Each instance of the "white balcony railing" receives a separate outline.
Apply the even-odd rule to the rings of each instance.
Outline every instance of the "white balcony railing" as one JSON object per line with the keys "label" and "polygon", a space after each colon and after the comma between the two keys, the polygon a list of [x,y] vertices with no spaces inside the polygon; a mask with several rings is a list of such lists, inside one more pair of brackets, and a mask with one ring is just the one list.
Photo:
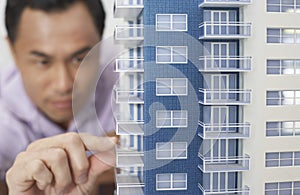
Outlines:
{"label": "white balcony railing", "polygon": [[249,170],[250,166],[250,158],[248,155],[240,156],[219,157],[205,157],[201,154],[200,153],[198,154],[199,158],[203,161],[198,165],[198,168],[202,171],[206,173],[211,172],[215,172],[234,171],[244,171]]}
{"label": "white balcony railing", "polygon": [[142,121],[118,121],[117,119],[116,134],[119,135],[144,135],[143,126],[144,122]]}
{"label": "white balcony railing", "polygon": [[144,72],[144,59],[116,59],[116,72]]}
{"label": "white balcony railing", "polygon": [[144,7],[144,3],[143,0],[115,0],[115,5],[114,16],[116,17],[127,18],[131,18],[133,19],[138,17],[141,13]]}
{"label": "white balcony railing", "polygon": [[203,7],[239,7],[247,5],[252,3],[252,1],[250,0],[203,0],[203,2],[198,6]]}
{"label": "white balcony railing", "polygon": [[145,153],[134,150],[126,149],[125,149],[116,148],[116,165],[118,168],[127,167],[143,167],[144,165],[143,158]]}
{"label": "white balcony railing", "polygon": [[251,71],[252,59],[251,57],[233,56],[220,57],[208,56],[204,56],[199,58],[200,62],[200,67],[199,71],[204,72],[242,72]]}
{"label": "white balcony railing", "polygon": [[115,40],[120,41],[142,41],[144,38],[144,26],[142,25],[117,25],[115,28]]}
{"label": "white balcony railing", "polygon": [[118,7],[137,7],[144,6],[143,0],[115,0],[115,6]]}
{"label": "white balcony railing", "polygon": [[219,195],[223,194],[230,195],[248,195],[250,194],[250,190],[248,186],[242,187],[244,188],[227,189],[212,189],[214,190],[208,189],[204,189],[202,185],[200,183],[198,186],[202,192],[203,195]]}
{"label": "white balcony railing", "polygon": [[250,104],[251,98],[251,90],[245,90],[233,89],[223,90],[203,89],[199,89],[200,94],[200,98],[199,103],[205,105],[245,105]]}
{"label": "white balcony railing", "polygon": [[144,102],[144,91],[142,90],[121,90],[115,89],[115,93],[116,103],[122,103],[139,104],[143,104]]}
{"label": "white balcony railing", "polygon": [[139,176],[129,175],[125,175],[115,174],[116,176],[116,195],[134,195],[132,194],[139,195],[143,195],[143,189],[145,185],[145,184],[140,181],[138,177]]}
{"label": "white balcony railing", "polygon": [[251,23],[239,22],[226,22],[228,23],[213,22],[207,21],[199,25],[200,30],[200,34],[199,39],[239,39],[246,38],[251,36]]}
{"label": "white balcony railing", "polygon": [[250,123],[238,123],[210,124],[204,124],[203,122],[199,122],[199,126],[202,127],[201,132],[200,131],[198,135],[202,138],[205,139],[236,139],[249,138],[250,136]]}

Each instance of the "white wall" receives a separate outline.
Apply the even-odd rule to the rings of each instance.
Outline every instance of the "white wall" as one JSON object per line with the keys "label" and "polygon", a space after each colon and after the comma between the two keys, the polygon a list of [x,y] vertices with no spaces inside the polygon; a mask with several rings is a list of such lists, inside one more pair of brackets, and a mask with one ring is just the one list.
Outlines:
{"label": "white wall", "polygon": [[[0,67],[3,66],[13,63],[13,61],[10,54],[9,49],[6,43],[5,39],[6,35],[6,31],[4,23],[4,14],[6,2],[6,0],[0,0]],[[102,0],[107,16],[106,24],[106,28],[104,34],[104,38],[108,37],[113,36],[114,27],[116,23],[120,23],[122,21],[120,20],[113,19],[113,7],[114,1],[112,0]]]}

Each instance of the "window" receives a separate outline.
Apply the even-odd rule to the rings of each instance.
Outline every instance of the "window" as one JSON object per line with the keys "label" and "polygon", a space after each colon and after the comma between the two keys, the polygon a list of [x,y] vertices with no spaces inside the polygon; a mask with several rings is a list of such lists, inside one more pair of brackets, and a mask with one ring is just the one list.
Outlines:
{"label": "window", "polygon": [[300,121],[275,121],[273,122],[266,122],[266,135],[267,137],[282,136],[300,136]]}
{"label": "window", "polygon": [[187,188],[187,174],[185,173],[173,173],[169,174],[157,174],[156,177],[156,190],[160,191],[161,190],[186,190]]}
{"label": "window", "polygon": [[187,159],[187,143],[185,142],[158,142],[160,143],[156,143],[156,159]]}
{"label": "window", "polygon": [[300,181],[287,181],[283,182],[279,182],[265,183],[265,195],[279,195],[277,194],[284,195],[296,195],[300,194]]}
{"label": "window", "polygon": [[292,60],[288,59],[284,60],[276,59],[276,60],[271,59],[267,60],[267,74],[270,75],[287,75],[300,74],[300,60]]}
{"label": "window", "polygon": [[159,63],[187,63],[187,47],[185,46],[157,46],[156,49],[156,62]]}
{"label": "window", "polygon": [[267,91],[267,106],[271,106],[286,105],[300,105],[300,91],[288,90],[285,90],[281,91]]}
{"label": "window", "polygon": [[156,17],[156,30],[159,31],[187,31],[187,15],[185,14],[157,14]]}
{"label": "window", "polygon": [[156,127],[159,128],[170,128],[183,127],[187,127],[187,111],[183,110],[180,110],[176,111],[157,111],[156,114]]}
{"label": "window", "polygon": [[267,0],[267,12],[281,12],[296,13],[300,13],[300,1],[298,0]]}
{"label": "window", "polygon": [[156,95],[159,96],[180,96],[187,95],[187,88],[188,90],[187,83],[187,79],[185,78],[157,78],[156,81]]}
{"label": "window", "polygon": [[280,29],[278,28],[276,29],[272,28],[268,28],[267,31],[267,43],[280,43]]}
{"label": "window", "polygon": [[271,153],[266,153],[265,166],[268,167],[277,167],[294,166],[300,166],[300,152],[269,152]]}
{"label": "window", "polygon": [[274,43],[291,44],[299,44],[300,42],[300,29],[292,28],[268,28],[267,31],[267,43]]}

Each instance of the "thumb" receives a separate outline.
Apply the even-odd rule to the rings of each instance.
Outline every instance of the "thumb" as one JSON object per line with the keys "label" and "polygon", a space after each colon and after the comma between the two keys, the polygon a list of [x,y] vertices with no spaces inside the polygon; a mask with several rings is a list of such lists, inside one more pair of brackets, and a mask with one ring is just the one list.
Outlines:
{"label": "thumb", "polygon": [[89,134],[83,133],[81,133],[79,134],[86,148],[86,150],[88,150],[92,151],[96,153],[108,151],[113,149],[117,142],[117,137],[104,137],[94,136]]}
{"label": "thumb", "polygon": [[90,174],[94,175],[98,175],[97,176],[101,174],[112,167],[114,167],[116,161],[115,152],[114,150],[110,150],[110,151],[101,152],[93,155],[89,158],[90,164]]}

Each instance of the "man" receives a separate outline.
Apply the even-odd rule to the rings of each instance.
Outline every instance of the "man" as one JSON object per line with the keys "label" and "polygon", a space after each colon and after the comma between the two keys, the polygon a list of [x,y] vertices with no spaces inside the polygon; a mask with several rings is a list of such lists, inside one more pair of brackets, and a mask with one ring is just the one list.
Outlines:
{"label": "man", "polygon": [[[3,177],[8,168],[6,176],[10,194],[90,194],[95,190],[100,175],[106,170],[110,168],[109,164],[113,163],[109,157],[107,151],[111,150],[116,140],[113,138],[109,139],[83,134],[79,135],[73,120],[72,98],[73,86],[76,74],[80,64],[91,48],[99,42],[103,33],[105,14],[101,2],[94,0],[8,0],[6,10],[6,24],[8,35],[8,40],[16,65],[8,70],[1,73],[0,126],[0,170]],[[113,85],[109,82],[108,86],[100,85],[100,101],[97,105],[99,120],[107,132],[113,131],[114,126],[112,112],[110,108],[110,91]],[[87,157],[86,150],[91,150],[101,153]],[[75,93],[83,94],[79,87]],[[105,158],[106,162],[100,161]]]}

